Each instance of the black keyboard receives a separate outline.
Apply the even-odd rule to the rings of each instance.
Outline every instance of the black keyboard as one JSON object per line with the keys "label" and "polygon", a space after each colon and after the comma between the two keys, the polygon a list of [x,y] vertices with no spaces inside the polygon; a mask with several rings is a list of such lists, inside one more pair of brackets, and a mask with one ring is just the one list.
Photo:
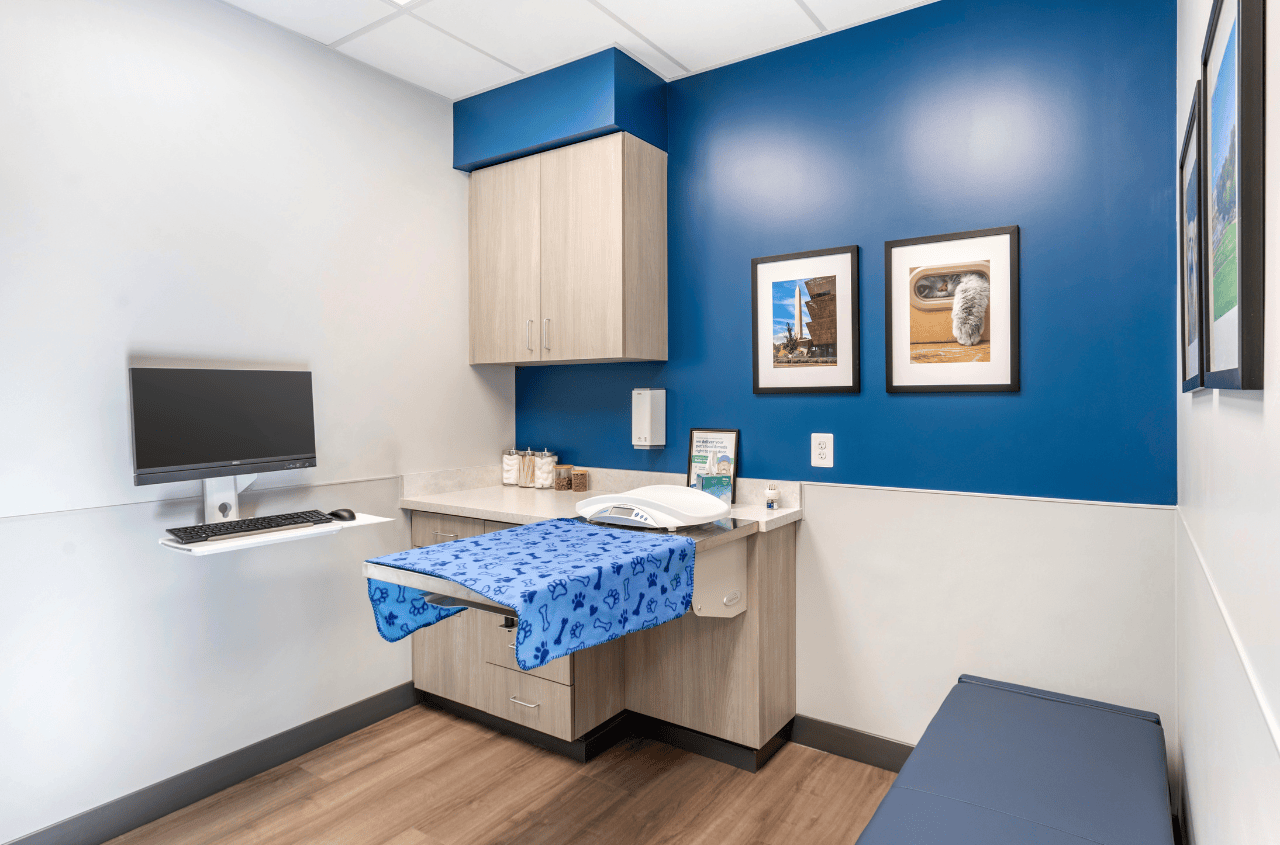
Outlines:
{"label": "black keyboard", "polygon": [[333,522],[333,518],[322,512],[315,510],[303,512],[293,513],[177,528],[166,529],[180,544],[188,544],[218,539],[228,539],[255,534]]}

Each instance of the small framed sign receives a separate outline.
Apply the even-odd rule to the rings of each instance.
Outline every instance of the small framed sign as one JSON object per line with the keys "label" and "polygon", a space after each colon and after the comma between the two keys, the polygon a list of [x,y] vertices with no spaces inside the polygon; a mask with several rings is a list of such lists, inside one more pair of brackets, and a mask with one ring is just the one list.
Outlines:
{"label": "small framed sign", "polygon": [[840,247],[752,259],[753,371],[753,392],[757,394],[781,393],[860,392],[860,374],[858,246]]}
{"label": "small framed sign", "polygon": [[687,486],[716,495],[729,504],[733,503],[736,492],[736,480],[738,472],[738,452],[739,430],[719,429],[692,429],[690,435],[689,455],[687,473]]}

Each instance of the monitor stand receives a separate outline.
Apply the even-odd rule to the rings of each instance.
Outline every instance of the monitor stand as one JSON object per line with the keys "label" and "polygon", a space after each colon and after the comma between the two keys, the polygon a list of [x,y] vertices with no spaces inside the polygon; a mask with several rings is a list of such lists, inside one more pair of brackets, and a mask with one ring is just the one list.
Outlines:
{"label": "monitor stand", "polygon": [[257,474],[203,479],[204,515],[204,524],[225,522],[240,519],[238,501],[238,495],[257,479]]}

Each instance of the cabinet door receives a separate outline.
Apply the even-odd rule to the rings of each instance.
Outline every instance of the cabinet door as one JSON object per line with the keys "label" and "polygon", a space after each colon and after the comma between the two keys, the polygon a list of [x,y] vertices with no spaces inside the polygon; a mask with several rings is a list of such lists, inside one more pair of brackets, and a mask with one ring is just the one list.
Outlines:
{"label": "cabinet door", "polygon": [[540,359],[540,156],[530,156],[472,172],[470,179],[469,234],[469,318],[470,358],[471,364],[531,362]]}
{"label": "cabinet door", "polygon": [[542,361],[592,360],[623,357],[623,296],[622,155],[623,133],[617,133],[541,154],[541,272],[541,321],[539,337]]}

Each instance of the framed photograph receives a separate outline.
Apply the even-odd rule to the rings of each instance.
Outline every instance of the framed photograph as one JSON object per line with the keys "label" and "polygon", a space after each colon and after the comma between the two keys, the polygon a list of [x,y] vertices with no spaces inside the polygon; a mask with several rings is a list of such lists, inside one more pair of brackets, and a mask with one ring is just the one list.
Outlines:
{"label": "framed photograph", "polygon": [[1217,0],[1212,11],[1202,52],[1203,190],[1204,223],[1203,366],[1205,387],[1227,389],[1262,389],[1263,381],[1264,223],[1265,190],[1264,179],[1265,110],[1264,90],[1265,0]]}
{"label": "framed photograph", "polygon": [[753,392],[759,394],[779,393],[860,392],[860,382],[858,246],[848,246],[752,259],[753,319]]}
{"label": "framed photograph", "polygon": [[687,475],[687,486],[714,494],[732,505],[736,492],[736,480],[738,473],[738,452],[739,430],[719,429],[691,429]]}
{"label": "framed photograph", "polygon": [[1013,226],[885,242],[886,302],[886,388],[889,393],[1018,391],[1020,387],[1019,359],[1019,227]]}
{"label": "framed photograph", "polygon": [[1181,376],[1183,393],[1204,387],[1202,352],[1204,347],[1201,339],[1204,283],[1203,272],[1202,200],[1200,162],[1202,144],[1201,123],[1201,84],[1197,82],[1187,123],[1179,163],[1179,177],[1180,193],[1179,224],[1181,335]]}

